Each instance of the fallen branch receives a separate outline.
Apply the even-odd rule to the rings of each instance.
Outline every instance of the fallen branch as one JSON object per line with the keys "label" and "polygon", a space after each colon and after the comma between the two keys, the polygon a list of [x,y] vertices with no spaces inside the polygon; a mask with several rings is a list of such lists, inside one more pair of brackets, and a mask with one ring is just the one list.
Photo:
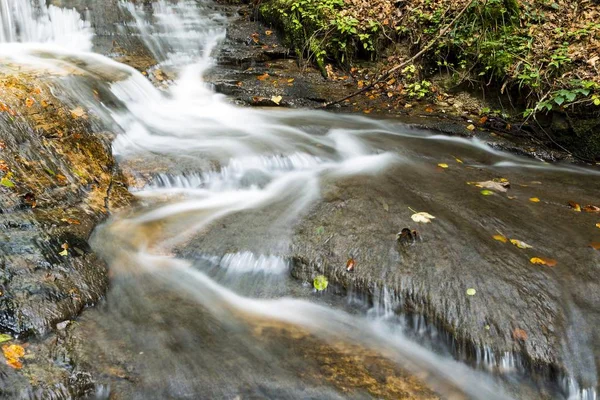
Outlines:
{"label": "fallen branch", "polygon": [[345,97],[334,101],[328,102],[316,108],[327,108],[345,101],[351,98],[366,92],[372,88],[377,84],[387,79],[395,72],[413,62],[418,58],[425,53],[442,37],[447,34],[452,27],[466,11],[475,0],[470,0],[449,24],[444,27],[436,37],[432,40],[421,50],[409,59],[395,66],[375,80],[361,89]]}

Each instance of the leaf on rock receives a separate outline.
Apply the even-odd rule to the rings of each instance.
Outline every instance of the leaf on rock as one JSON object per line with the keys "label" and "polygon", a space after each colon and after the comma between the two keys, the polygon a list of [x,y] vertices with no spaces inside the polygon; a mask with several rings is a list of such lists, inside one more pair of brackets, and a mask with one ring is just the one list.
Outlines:
{"label": "leaf on rock", "polygon": [[440,163],[439,162],[438,167],[445,169],[447,169],[449,167],[448,164],[444,163]]}
{"label": "leaf on rock", "polygon": [[323,275],[318,275],[320,276],[315,277],[313,283],[314,288],[318,291],[322,291],[326,289],[328,286],[328,282],[327,278]]}
{"label": "leaf on rock", "polygon": [[600,213],[600,207],[592,205],[587,205],[583,207],[583,211],[590,213]]}
{"label": "leaf on rock", "polygon": [[282,100],[283,99],[282,96],[272,96],[271,99],[271,101],[277,105],[280,105],[280,103]]}
{"label": "leaf on rock", "polygon": [[528,200],[535,203],[541,202],[540,201],[540,199],[536,197],[533,197]]}
{"label": "leaf on rock", "polygon": [[477,182],[476,184],[477,186],[482,188],[494,190],[502,193],[507,192],[510,187],[510,183],[508,181],[504,182],[497,182],[492,180],[492,181]]}
{"label": "leaf on rock", "polygon": [[0,334],[0,343],[4,343],[12,340],[12,337],[10,335],[6,334]]}
{"label": "leaf on rock", "polygon": [[12,181],[5,176],[0,181],[0,185],[4,186],[8,188],[13,188],[15,185]]}
{"label": "leaf on rock", "polygon": [[473,131],[475,130],[475,126],[472,124],[471,124],[466,127],[469,131]]}
{"label": "leaf on rock", "polygon": [[474,296],[476,294],[476,290],[473,288],[468,288],[466,291],[466,295],[470,296]]}
{"label": "leaf on rock", "polygon": [[264,74],[259,76],[257,76],[257,78],[259,81],[263,81],[269,79],[270,75],[267,73]]}
{"label": "leaf on rock", "polygon": [[568,203],[569,207],[573,209],[573,210],[577,212],[582,212],[580,204],[577,203],[573,201],[569,201]]}
{"label": "leaf on rock", "polygon": [[524,341],[527,340],[528,336],[528,335],[525,330],[517,328],[515,328],[512,333],[513,339],[518,340]]}
{"label": "leaf on rock", "polygon": [[426,212],[419,212],[414,214],[411,217],[412,220],[419,223],[430,223],[432,219],[436,218],[430,214]]}
{"label": "leaf on rock", "polygon": [[455,161],[458,163],[463,164],[463,161],[460,159],[455,157]]}
{"label": "leaf on rock", "polygon": [[549,267],[553,267],[557,265],[557,261],[556,260],[542,257],[534,257],[530,259],[531,264],[541,265],[545,265]]}
{"label": "leaf on rock", "polygon": [[505,236],[498,234],[499,235],[494,235],[493,238],[494,239],[503,243],[507,243],[508,241],[508,240]]}
{"label": "leaf on rock", "polygon": [[598,223],[596,223],[596,227],[599,228],[600,228],[600,222]]}
{"label": "leaf on rock", "polygon": [[273,34],[273,31],[271,30],[266,30],[265,33],[265,35],[269,36]]}
{"label": "leaf on rock", "polygon": [[510,242],[517,247],[521,249],[528,249],[533,248],[532,246],[522,241],[514,239],[510,239]]}
{"label": "leaf on rock", "polygon": [[600,250],[600,242],[592,242],[590,245],[592,248],[596,250]]}
{"label": "leaf on rock", "polygon": [[484,189],[483,191],[482,189],[480,193],[485,196],[489,196],[494,195],[494,192],[490,190]]}
{"label": "leaf on rock", "polygon": [[19,359],[24,356],[25,352],[23,347],[15,344],[11,345],[4,344],[2,347],[3,354],[6,359],[6,363],[13,368],[18,369],[22,369],[22,363]]}
{"label": "leaf on rock", "polygon": [[27,98],[25,102],[27,108],[28,108],[32,107],[35,102],[35,100],[31,98]]}
{"label": "leaf on rock", "polygon": [[70,110],[72,118],[86,118],[87,116],[87,114],[86,113],[82,107],[77,107],[74,109]]}
{"label": "leaf on rock", "polygon": [[347,272],[353,272],[355,267],[356,262],[355,261],[353,258],[349,258],[346,264],[346,268]]}

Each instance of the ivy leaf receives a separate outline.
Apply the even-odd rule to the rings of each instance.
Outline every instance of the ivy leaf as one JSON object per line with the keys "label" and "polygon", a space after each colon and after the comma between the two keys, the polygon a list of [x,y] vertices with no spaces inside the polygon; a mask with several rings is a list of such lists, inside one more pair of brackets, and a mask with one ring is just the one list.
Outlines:
{"label": "ivy leaf", "polygon": [[565,99],[562,97],[556,97],[554,100],[556,104],[561,105],[564,103]]}

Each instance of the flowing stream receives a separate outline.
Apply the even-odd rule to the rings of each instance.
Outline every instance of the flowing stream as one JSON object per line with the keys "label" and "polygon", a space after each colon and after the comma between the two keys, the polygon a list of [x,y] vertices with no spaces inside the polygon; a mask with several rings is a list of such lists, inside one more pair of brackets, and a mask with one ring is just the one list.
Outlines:
{"label": "flowing stream", "polygon": [[[599,257],[589,252],[568,249],[592,241],[591,232],[564,225],[562,217],[553,218],[554,209],[572,198],[599,199],[598,171],[570,165],[554,165],[497,151],[477,140],[442,136],[392,121],[306,110],[267,110],[236,107],[202,80],[224,40],[227,20],[212,3],[191,1],[120,2],[117,7],[132,18],[118,28],[143,42],[164,70],[177,77],[165,87],[159,89],[137,70],[94,52],[95,37],[87,13],[31,0],[1,0],[0,55],[4,61],[71,77],[58,89],[60,96],[82,106],[118,134],[112,148],[120,163],[145,170],[140,186],[129,188],[139,200],[138,207],[113,216],[95,231],[91,246],[109,264],[112,280],[105,304],[97,310],[85,312],[80,323],[90,325],[89,352],[110,358],[113,352],[124,352],[138,375],[134,384],[97,386],[97,399],[120,393],[125,398],[275,398],[377,398],[366,390],[345,391],[321,375],[319,346],[343,344],[373,354],[419,378],[444,398],[502,399],[519,398],[545,398],[596,399],[598,361],[593,321],[598,321],[595,310],[585,309],[586,280],[598,277]],[[380,179],[393,172],[404,187],[398,201],[404,214],[416,195],[429,200],[437,221],[452,221],[436,232],[424,226],[422,235],[443,240],[430,257],[438,257],[447,242],[465,242],[463,263],[483,257],[483,229],[505,215],[507,223],[521,226],[525,241],[539,244],[555,258],[589,266],[590,276],[575,276],[567,270],[554,269],[573,328],[564,336],[564,356],[571,369],[554,382],[541,383],[530,378],[515,354],[495,355],[483,345],[475,361],[463,362],[452,351],[451,341],[416,317],[399,317],[395,297],[384,288],[371,302],[359,294],[347,297],[318,293],[310,285],[290,278],[290,259],[284,256],[293,239],[293,227],[322,199],[329,186],[357,179]],[[486,176],[506,176],[513,182],[544,182],[533,191],[532,183],[516,189],[522,199],[538,196],[548,205],[506,200],[493,204],[464,182],[476,180],[478,172]],[[455,156],[469,166],[458,173],[459,163],[442,173],[434,168],[438,162],[453,162]],[[486,254],[491,264],[511,263],[503,255]],[[215,244],[205,249],[197,238],[212,237]],[[98,102],[91,90],[97,87],[106,100]],[[228,221],[243,221],[242,229]]]}

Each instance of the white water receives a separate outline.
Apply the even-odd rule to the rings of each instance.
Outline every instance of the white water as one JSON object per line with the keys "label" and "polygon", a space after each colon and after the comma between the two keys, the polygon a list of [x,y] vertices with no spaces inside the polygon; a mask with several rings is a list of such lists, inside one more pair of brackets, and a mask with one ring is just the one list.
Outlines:
{"label": "white water", "polygon": [[[409,156],[401,151],[384,151],[367,139],[374,135],[396,135],[435,143],[449,141],[502,159],[495,165],[500,167],[553,168],[499,153],[478,141],[425,134],[407,129],[399,131],[394,124],[368,120],[361,117],[341,117],[313,111],[267,111],[237,108],[203,82],[202,76],[213,64],[212,54],[225,36],[223,16],[204,11],[191,1],[153,3],[152,24],[141,5],[122,2],[120,6],[134,17],[130,24],[163,67],[172,67],[177,77],[166,93],[154,87],[147,78],[134,69],[93,53],[91,29],[76,11],[19,0],[0,0],[2,21],[0,53],[5,59],[38,67],[72,71],[74,60],[88,64],[77,68],[88,77],[98,77],[98,71],[111,78],[110,92],[124,104],[120,109],[97,105],[97,114],[106,116],[106,123],[116,127],[120,133],[113,145],[115,155],[125,159],[151,156],[157,158],[176,157],[188,170],[166,172],[135,194],[149,203],[149,208],[127,219],[114,219],[101,233],[110,240],[99,251],[108,259],[114,272],[124,274],[143,272],[193,296],[216,316],[232,318],[231,313],[264,317],[303,327],[325,339],[339,337],[384,352],[401,365],[416,372],[429,371],[431,385],[441,391],[456,390],[471,398],[490,399],[511,398],[494,379],[416,343],[385,323],[395,314],[398,304],[386,287],[382,289],[378,303],[364,318],[305,300],[285,298],[267,300],[239,295],[171,253],[173,249],[227,216],[242,212],[258,212],[263,209],[277,210],[272,225],[287,226],[303,214],[321,195],[321,185],[324,180],[357,175],[375,175],[393,166],[406,164]],[[241,251],[227,254],[217,262],[229,275],[246,274],[283,275],[288,269],[287,262],[278,256]],[[499,358],[485,348],[479,356],[482,363],[509,374],[517,369],[517,362],[509,352]],[[571,378],[566,384],[573,398],[596,400],[594,388],[580,389]],[[218,168],[201,170],[199,160],[214,160]],[[295,120],[311,121],[310,126],[295,126]],[[53,57],[40,57],[41,52],[51,52]],[[566,166],[568,172],[582,172]]]}

